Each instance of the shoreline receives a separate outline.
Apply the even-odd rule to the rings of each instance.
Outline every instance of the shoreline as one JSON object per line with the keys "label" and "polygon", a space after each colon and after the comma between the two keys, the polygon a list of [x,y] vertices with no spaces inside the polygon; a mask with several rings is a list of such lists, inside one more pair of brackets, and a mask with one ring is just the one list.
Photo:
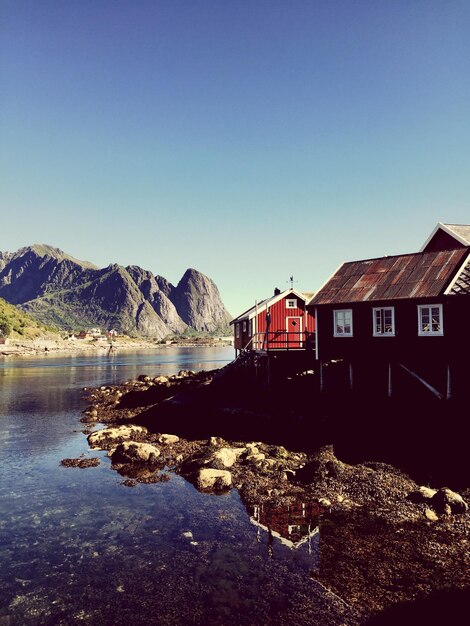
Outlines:
{"label": "shoreline", "polygon": [[85,353],[94,353],[99,356],[112,351],[116,353],[124,351],[165,349],[174,348],[213,347],[228,347],[232,345],[227,338],[199,339],[192,341],[178,341],[162,344],[152,340],[136,339],[109,342],[101,341],[91,343],[87,340],[78,340],[73,341],[57,339],[40,338],[29,340],[11,340],[6,344],[0,345],[0,358],[17,358],[49,355],[54,356],[74,355]]}
{"label": "shoreline", "polygon": [[[198,373],[185,371],[173,376],[152,377],[141,375],[138,379],[117,385],[86,389],[88,404],[82,419],[91,449],[107,449],[111,469],[122,475],[126,486],[171,479],[171,473],[180,474],[202,491],[222,492],[235,487],[247,508],[281,513],[295,507],[298,501],[315,503],[320,513],[321,568],[312,577],[345,601],[358,614],[358,623],[366,624],[400,605],[410,610],[415,600],[432,603],[445,590],[465,595],[470,586],[465,556],[469,522],[468,507],[458,494],[451,492],[456,499],[453,505],[440,502],[448,492],[443,485],[420,483],[393,465],[381,462],[346,462],[333,446],[319,441],[316,450],[291,445],[293,441],[279,441],[273,434],[274,421],[263,401],[257,406],[244,404],[239,396],[233,405],[226,391],[237,384],[226,369]],[[468,503],[470,492],[467,486],[461,493]],[[215,482],[208,486],[205,482],[210,471]],[[424,605],[420,616],[433,617]],[[145,461],[138,457],[141,451],[152,456]],[[95,430],[98,422],[108,428]],[[193,415],[204,416],[194,421]]]}

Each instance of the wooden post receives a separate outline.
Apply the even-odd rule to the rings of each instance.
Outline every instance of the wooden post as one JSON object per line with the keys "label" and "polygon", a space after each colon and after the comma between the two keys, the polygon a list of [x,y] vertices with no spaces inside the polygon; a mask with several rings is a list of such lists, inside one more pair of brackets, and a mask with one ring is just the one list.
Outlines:
{"label": "wooden post", "polygon": [[353,369],[352,362],[349,362],[349,384],[350,390],[353,390]]}
{"label": "wooden post", "polygon": [[447,383],[446,396],[446,400],[450,400],[452,397],[452,390],[451,371],[450,364],[448,364],[447,367]]}
{"label": "wooden post", "polygon": [[388,367],[388,396],[389,398],[392,397],[392,367],[391,362],[389,362]]}

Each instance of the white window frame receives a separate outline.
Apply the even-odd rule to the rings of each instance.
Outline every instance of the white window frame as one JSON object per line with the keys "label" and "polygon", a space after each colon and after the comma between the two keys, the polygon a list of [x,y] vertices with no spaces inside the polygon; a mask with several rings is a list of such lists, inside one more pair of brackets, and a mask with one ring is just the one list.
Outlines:
{"label": "white window frame", "polygon": [[294,309],[298,307],[297,300],[298,299],[294,299],[290,298],[291,299],[286,299],[286,308],[289,309]]}
{"label": "white window frame", "polygon": [[[443,319],[443,308],[442,304],[427,304],[425,305],[417,305],[418,317],[418,336],[444,336]],[[439,322],[440,330],[424,330],[423,317],[423,311],[428,310],[429,319],[431,319],[431,309],[436,308],[439,310]]]}
{"label": "white window frame", "polygon": [[[392,305],[391,307],[376,307],[372,309],[373,321],[373,337],[395,337],[395,309]],[[383,329],[384,321],[383,316],[385,311],[391,311],[391,332],[385,332]],[[376,313],[380,311],[381,317],[380,322],[382,330],[377,330],[377,318]]]}
{"label": "white window frame", "polygon": [[[340,338],[345,337],[353,337],[353,309],[337,309],[333,311],[333,335]],[[346,333],[337,331],[338,326],[342,325],[345,326],[345,317],[348,312],[350,315],[350,332]],[[340,318],[343,317],[343,320],[340,324]]]}

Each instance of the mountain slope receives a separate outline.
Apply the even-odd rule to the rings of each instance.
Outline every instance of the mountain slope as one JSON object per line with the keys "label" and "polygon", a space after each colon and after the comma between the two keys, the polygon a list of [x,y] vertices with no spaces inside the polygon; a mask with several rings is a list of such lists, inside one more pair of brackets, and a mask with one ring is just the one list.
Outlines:
{"label": "mountain slope", "polygon": [[19,338],[32,339],[48,334],[52,334],[50,330],[41,325],[38,321],[33,318],[13,305],[0,298],[0,336],[9,337],[15,339]]}
{"label": "mountain slope", "polygon": [[228,324],[230,317],[221,300],[218,290],[212,280],[195,270],[188,270],[176,287],[163,278],[137,266],[124,267],[113,264],[101,270],[87,261],[80,261],[56,248],[36,244],[13,253],[0,253],[0,297],[20,307],[42,322],[63,329],[78,329],[94,326],[109,328],[113,327],[128,333],[159,338],[184,332],[188,326],[199,331],[213,331]]}

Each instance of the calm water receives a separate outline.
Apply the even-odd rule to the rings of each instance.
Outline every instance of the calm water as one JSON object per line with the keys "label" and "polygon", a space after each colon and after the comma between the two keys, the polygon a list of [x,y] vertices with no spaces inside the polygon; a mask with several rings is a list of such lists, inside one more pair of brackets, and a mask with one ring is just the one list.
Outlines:
{"label": "calm water", "polygon": [[203,495],[182,478],[171,474],[168,482],[127,488],[101,452],[101,466],[84,470],[60,467],[62,457],[97,456],[97,451],[89,451],[80,418],[83,409],[82,386],[118,383],[143,373],[153,375],[174,373],[181,369],[214,369],[233,359],[233,348],[170,349],[98,356],[55,357],[0,360],[0,626],[38,624],[115,626],[149,624],[210,624],[227,626],[238,624],[355,624],[347,608],[310,578],[309,573],[319,566],[318,534],[294,550],[253,522],[235,490],[224,496]]}

